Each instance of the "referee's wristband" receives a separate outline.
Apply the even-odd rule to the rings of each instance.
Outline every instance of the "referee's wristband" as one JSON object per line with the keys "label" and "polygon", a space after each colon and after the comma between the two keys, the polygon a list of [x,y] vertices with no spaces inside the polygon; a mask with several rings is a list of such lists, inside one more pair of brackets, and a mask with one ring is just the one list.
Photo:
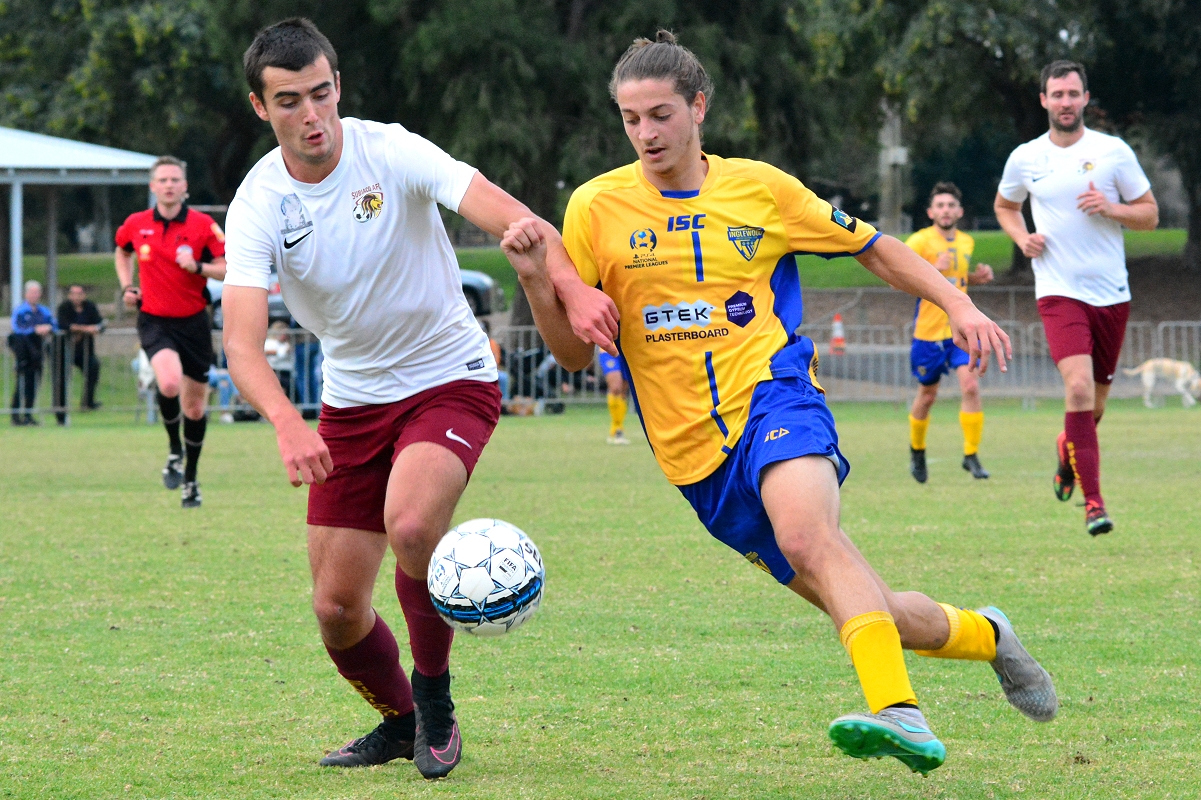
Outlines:
{"label": "referee's wristband", "polygon": [[133,285],[129,285],[122,288],[122,294],[132,291],[136,290],[134,286]]}

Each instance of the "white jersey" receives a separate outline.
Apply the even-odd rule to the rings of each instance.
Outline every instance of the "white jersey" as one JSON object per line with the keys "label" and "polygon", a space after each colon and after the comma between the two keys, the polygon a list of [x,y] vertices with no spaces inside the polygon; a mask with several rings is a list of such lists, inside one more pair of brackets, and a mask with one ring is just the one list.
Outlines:
{"label": "white jersey", "polygon": [[1081,138],[1070,147],[1059,147],[1051,142],[1049,132],[1016,148],[1007,161],[998,190],[1005,199],[1019,204],[1030,196],[1036,231],[1047,238],[1043,255],[1033,259],[1036,297],[1065,296],[1099,307],[1131,300],[1126,269],[1122,224],[1098,215],[1090,216],[1077,208],[1079,195],[1088,191],[1090,182],[1112,202],[1129,201],[1144,195],[1151,186],[1131,148],[1119,138],[1086,128]]}
{"label": "white jersey", "polygon": [[498,380],[497,367],[486,336],[474,318],[464,296],[457,261],[438,212],[437,203],[455,212],[477,171],[400,126],[346,118],[342,122],[343,148],[337,168],[319,184],[305,184],[291,178],[278,147],[260,160],[243,181],[228,211],[226,233],[227,285],[267,288],[271,268],[276,268],[285,303],[299,324],[319,337],[324,355],[322,401],[330,406],[345,407],[397,401],[457,379]]}

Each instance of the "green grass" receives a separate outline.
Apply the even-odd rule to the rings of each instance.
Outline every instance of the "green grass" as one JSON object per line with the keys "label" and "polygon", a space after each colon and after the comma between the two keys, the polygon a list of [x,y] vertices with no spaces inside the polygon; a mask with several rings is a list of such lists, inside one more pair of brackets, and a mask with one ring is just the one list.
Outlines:
{"label": "green grass", "polygon": [[[827,260],[814,256],[798,258],[802,286],[809,288],[853,288],[865,286],[881,286],[886,285],[849,257]],[[78,283],[85,285],[100,302],[109,302],[119,286],[114,271],[111,254],[69,254],[59,256],[59,279],[61,284]],[[461,268],[485,272],[501,284],[509,301],[513,298],[517,284],[516,276],[498,247],[473,247],[456,250]],[[1167,229],[1147,232],[1126,231],[1127,256],[1132,257],[1182,253],[1187,239],[1187,231],[1183,229]],[[1002,231],[978,231],[971,234],[977,240],[973,263],[988,263],[1000,272],[1008,269],[1012,251],[1010,241]],[[26,256],[24,262],[25,278],[45,280],[45,256]]]}
{"label": "green grass", "polygon": [[[356,772],[321,770],[315,759],[373,725],[371,711],[334,672],[315,632],[304,543],[305,492],[286,485],[269,426],[212,424],[201,468],[206,507],[188,513],[158,484],[163,432],[109,412],[81,417],[73,429],[0,429],[0,610],[8,630],[0,670],[0,798],[793,798],[1194,797],[1201,760],[1195,701],[1201,689],[1197,665],[1201,430],[1194,410],[1141,408],[1136,401],[1115,403],[1101,428],[1107,497],[1118,531],[1094,542],[1084,532],[1081,508],[1055,502],[1050,491],[1051,443],[1063,417],[1053,402],[1027,412],[1015,405],[989,404],[983,459],[994,478],[974,483],[958,467],[959,432],[952,404],[937,405],[930,434],[930,483],[919,487],[908,477],[905,409],[890,405],[836,405],[843,447],[855,467],[843,491],[843,526],[886,580],[964,606],[998,603],[1057,680],[1062,712],[1051,725],[1033,724],[1008,707],[987,665],[908,657],[913,684],[949,755],[946,765],[923,780],[892,760],[860,763],[834,752],[824,732],[833,716],[863,707],[856,677],[827,620],[706,534],[678,492],[662,479],[647,447],[606,448],[603,409],[573,409],[561,417],[502,420],[455,517],[500,516],[523,526],[540,546],[549,569],[545,603],[529,626],[497,641],[460,636],[454,650],[455,694],[466,744],[464,761],[448,780],[425,784],[407,761]],[[387,568],[378,582],[375,603],[406,645]]]}

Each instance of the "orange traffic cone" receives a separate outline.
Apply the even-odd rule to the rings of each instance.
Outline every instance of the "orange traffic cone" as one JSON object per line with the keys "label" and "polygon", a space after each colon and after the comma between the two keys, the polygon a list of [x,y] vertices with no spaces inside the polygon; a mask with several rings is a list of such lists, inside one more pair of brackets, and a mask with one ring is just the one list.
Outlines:
{"label": "orange traffic cone", "polygon": [[840,313],[836,313],[833,318],[832,332],[829,347],[829,351],[831,355],[841,355],[845,354],[846,348],[846,342],[843,321]]}

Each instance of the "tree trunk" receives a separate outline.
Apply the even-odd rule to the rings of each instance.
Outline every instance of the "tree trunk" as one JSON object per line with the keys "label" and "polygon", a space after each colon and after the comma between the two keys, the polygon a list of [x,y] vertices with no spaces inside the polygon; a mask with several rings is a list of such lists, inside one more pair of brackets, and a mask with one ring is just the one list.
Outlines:
{"label": "tree trunk", "polygon": [[1184,253],[1185,268],[1194,271],[1201,271],[1201,181],[1190,181],[1187,194],[1189,202],[1188,233]]}

